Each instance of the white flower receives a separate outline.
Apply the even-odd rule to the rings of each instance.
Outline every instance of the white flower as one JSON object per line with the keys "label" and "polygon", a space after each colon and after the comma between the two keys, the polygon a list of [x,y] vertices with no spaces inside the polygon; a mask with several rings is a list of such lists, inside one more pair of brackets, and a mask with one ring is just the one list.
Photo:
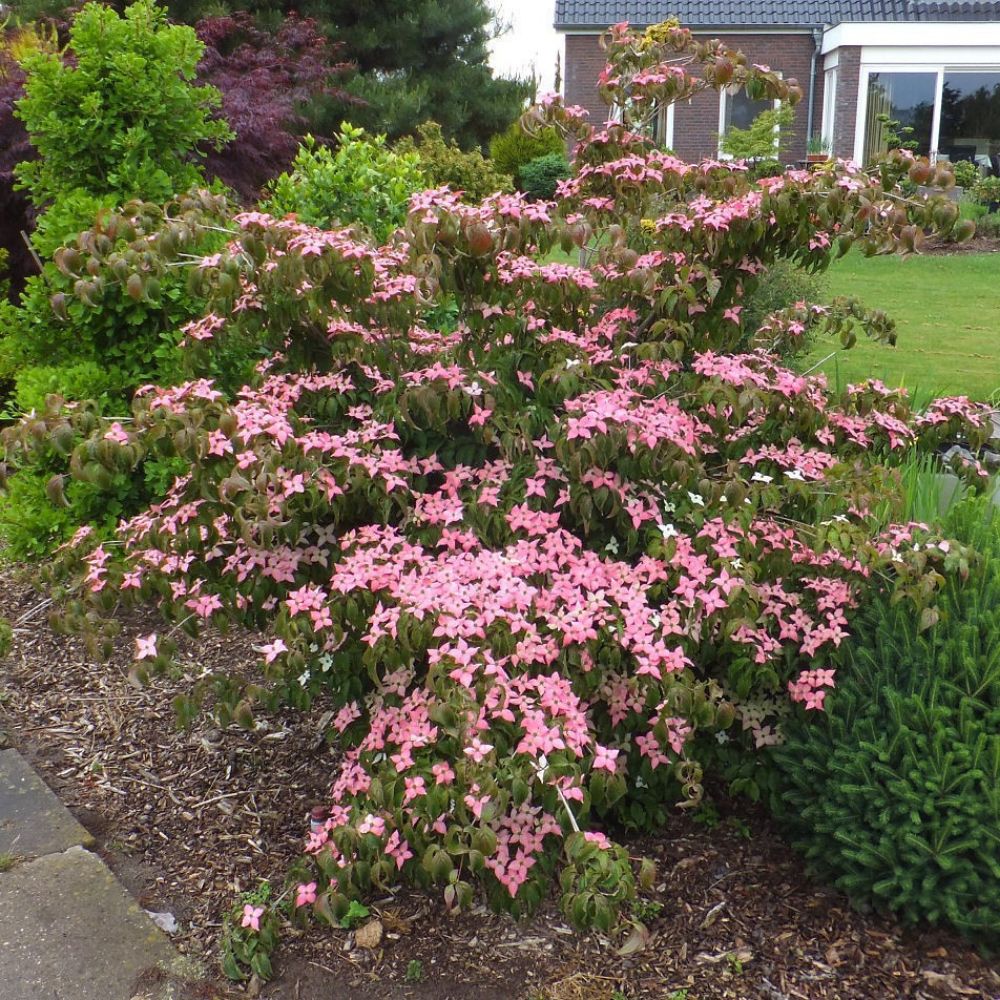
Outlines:
{"label": "white flower", "polygon": [[759,472],[755,472],[751,478],[751,481],[763,483],[767,484],[773,482],[773,477],[763,474]]}
{"label": "white flower", "polygon": [[679,532],[673,524],[661,524],[656,525],[664,539],[672,538],[678,536]]}
{"label": "white flower", "polygon": [[676,509],[676,505],[671,502],[664,502],[663,507],[664,512],[668,514],[675,513]]}
{"label": "white flower", "polygon": [[701,495],[692,492],[688,492],[688,497],[691,503],[698,506],[704,507],[705,503]]}
{"label": "white flower", "polygon": [[609,541],[605,547],[605,550],[613,554],[613,555],[617,555],[619,550],[619,546],[616,538],[612,537]]}
{"label": "white flower", "polygon": [[474,381],[467,386],[463,386],[463,391],[472,397],[476,397],[481,396],[483,391],[478,381]]}
{"label": "white flower", "polygon": [[305,687],[308,683],[311,675],[307,668],[298,678],[299,685]]}
{"label": "white flower", "polygon": [[661,616],[655,612],[650,615],[649,621],[651,625],[655,628],[659,628],[661,626],[662,622]]}
{"label": "white flower", "polygon": [[579,366],[582,363],[580,359],[567,359],[566,364],[566,368],[569,369]]}
{"label": "white flower", "polygon": [[733,569],[738,570],[743,567],[743,561],[739,558],[734,558],[729,562]]}
{"label": "white flower", "polygon": [[849,519],[846,515],[842,514],[834,515],[833,520],[842,523],[848,523]]}
{"label": "white flower", "polygon": [[724,745],[730,741],[728,734],[724,731],[719,730],[715,735],[716,740],[720,745]]}
{"label": "white flower", "polygon": [[797,481],[805,481],[805,478],[800,469],[795,469],[790,471],[785,471],[784,475],[789,479]]}

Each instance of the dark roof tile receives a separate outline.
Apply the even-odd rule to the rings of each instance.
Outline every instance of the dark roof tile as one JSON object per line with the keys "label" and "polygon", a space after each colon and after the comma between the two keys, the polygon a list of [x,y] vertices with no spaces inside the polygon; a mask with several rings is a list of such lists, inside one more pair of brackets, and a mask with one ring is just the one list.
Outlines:
{"label": "dark roof tile", "polygon": [[641,26],[657,23],[669,17],[677,17],[684,25],[693,27],[778,26],[807,26],[853,22],[978,21],[1000,20],[1000,0],[555,0],[555,24],[557,28],[603,28],[622,21]]}

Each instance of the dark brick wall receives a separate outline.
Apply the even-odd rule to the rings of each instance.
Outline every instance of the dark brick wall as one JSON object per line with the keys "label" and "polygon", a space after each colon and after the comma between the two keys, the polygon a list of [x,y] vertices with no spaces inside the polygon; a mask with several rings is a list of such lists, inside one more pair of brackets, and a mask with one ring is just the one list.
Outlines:
{"label": "dark brick wall", "polygon": [[606,121],[607,109],[598,96],[597,81],[605,63],[604,53],[599,44],[599,35],[566,35],[565,40],[564,77],[564,94],[566,105],[580,105],[590,112],[590,120],[594,125]]}
{"label": "dark brick wall", "polygon": [[[814,44],[811,33],[762,35],[736,34],[718,36],[728,46],[742,50],[753,63],[767,65],[782,72],[785,77],[797,79],[803,91],[803,99],[796,107],[791,139],[785,147],[783,158],[787,163],[804,159],[806,154],[807,103],[810,67]],[[719,121],[719,95],[714,91],[704,91],[689,101],[676,105],[674,111],[674,150],[682,159],[693,160],[716,156]],[[565,96],[567,104],[578,104],[590,110],[592,122],[605,120],[606,110],[597,97],[596,81],[605,60],[596,35],[567,35],[565,59]],[[818,59],[815,98],[814,131],[820,131],[823,104],[823,80],[822,59]],[[854,92],[856,100],[857,79],[855,71]]]}
{"label": "dark brick wall", "polygon": [[836,106],[834,116],[833,152],[837,157],[849,159],[853,158],[856,126],[861,52],[860,47],[841,47],[838,51],[839,58],[836,89]]}

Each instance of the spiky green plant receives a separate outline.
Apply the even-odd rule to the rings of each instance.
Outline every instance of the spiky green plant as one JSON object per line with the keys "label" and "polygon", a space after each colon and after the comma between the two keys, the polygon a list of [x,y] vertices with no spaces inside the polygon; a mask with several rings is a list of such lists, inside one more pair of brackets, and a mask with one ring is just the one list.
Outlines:
{"label": "spiky green plant", "polygon": [[861,615],[822,719],[799,720],[788,727],[786,744],[774,753],[783,784],[773,806],[815,874],[844,890],[856,905],[890,912],[906,923],[949,924],[987,949],[1000,946],[1000,513],[980,499],[962,502],[946,517],[948,533],[976,547],[983,557],[965,582],[951,581],[938,603],[939,621],[924,631],[911,611],[887,601],[873,602]]}

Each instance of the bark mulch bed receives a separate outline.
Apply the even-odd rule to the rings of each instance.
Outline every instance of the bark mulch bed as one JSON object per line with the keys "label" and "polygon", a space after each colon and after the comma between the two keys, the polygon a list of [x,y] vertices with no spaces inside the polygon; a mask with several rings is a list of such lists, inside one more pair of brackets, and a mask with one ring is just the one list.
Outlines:
{"label": "bark mulch bed", "polygon": [[976,235],[971,239],[962,243],[929,240],[921,249],[921,254],[942,255],[955,255],[993,253],[1000,252],[1000,238],[993,236],[984,236]]}
{"label": "bark mulch bed", "polygon": [[[632,839],[633,853],[656,858],[661,879],[646,903],[650,938],[643,949],[625,957],[617,952],[622,941],[571,932],[553,902],[523,924],[479,910],[449,919],[436,897],[404,889],[371,907],[385,934],[375,949],[360,948],[353,932],[320,929],[288,935],[276,957],[277,979],[248,992],[285,1000],[616,1000],[620,997],[701,1000],[885,1000],[889,998],[1000,997],[1000,965],[989,963],[948,933],[903,931],[886,919],[854,913],[841,896],[813,884],[764,816],[738,808],[712,829],[679,815],[658,836]],[[248,988],[217,979],[220,918],[238,894],[266,878],[277,888],[301,847],[309,807],[324,797],[336,752],[324,740],[325,706],[318,704],[309,713],[268,718],[256,733],[219,729],[204,719],[186,733],[175,729],[171,700],[205,669],[249,667],[255,660],[252,635],[214,635],[182,646],[183,675],[160,678],[139,691],[126,678],[134,636],[163,628],[161,621],[138,614],[124,614],[115,656],[106,666],[90,663],[80,642],[51,632],[42,596],[10,570],[0,578],[0,611],[15,627],[15,650],[0,665],[0,725],[96,838],[103,857],[146,909],[174,913],[181,927],[173,939],[179,950],[204,963],[208,978],[181,991],[190,1000],[244,996]]]}

